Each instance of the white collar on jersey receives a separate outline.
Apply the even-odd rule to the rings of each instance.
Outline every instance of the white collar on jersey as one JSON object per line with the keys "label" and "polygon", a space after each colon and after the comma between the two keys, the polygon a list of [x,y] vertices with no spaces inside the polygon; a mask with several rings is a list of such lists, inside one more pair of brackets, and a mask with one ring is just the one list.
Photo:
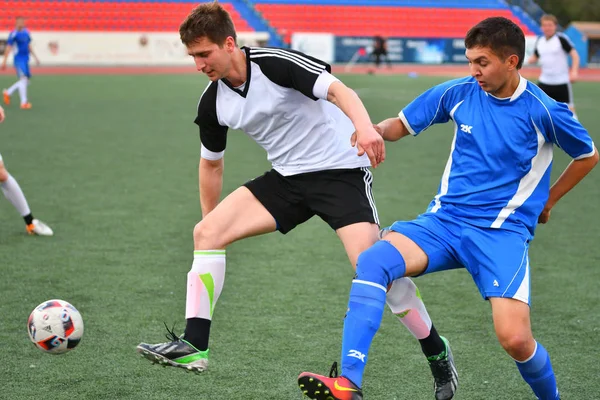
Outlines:
{"label": "white collar on jersey", "polygon": [[527,84],[527,80],[520,75],[519,74],[520,79],[519,84],[512,96],[509,98],[500,98],[490,94],[486,92],[486,95],[493,97],[499,100],[508,100],[511,102],[515,100],[526,90]]}

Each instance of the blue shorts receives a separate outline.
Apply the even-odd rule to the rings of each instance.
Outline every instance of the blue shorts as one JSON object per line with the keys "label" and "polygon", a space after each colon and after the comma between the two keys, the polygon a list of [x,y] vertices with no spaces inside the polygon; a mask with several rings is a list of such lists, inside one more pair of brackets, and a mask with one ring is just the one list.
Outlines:
{"label": "blue shorts", "polygon": [[421,214],[416,220],[406,222],[400,221],[394,223],[389,229],[402,234],[414,241],[428,256],[429,262],[424,274],[456,268],[466,268],[471,275],[481,294],[486,299],[494,297],[514,298],[530,305],[530,280],[528,250],[531,237],[514,231],[474,226],[441,212]]}
{"label": "blue shorts", "polygon": [[15,59],[14,62],[14,67],[19,78],[24,77],[31,78],[31,72],[30,74],[29,64],[27,60],[21,60]]}

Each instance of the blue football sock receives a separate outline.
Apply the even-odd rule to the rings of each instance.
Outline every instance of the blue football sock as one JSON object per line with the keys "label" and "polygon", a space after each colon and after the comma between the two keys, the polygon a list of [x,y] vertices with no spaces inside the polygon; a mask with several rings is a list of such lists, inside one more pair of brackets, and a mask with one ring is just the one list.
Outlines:
{"label": "blue football sock", "polygon": [[552,367],[549,355],[545,348],[540,344],[536,342],[536,350],[529,360],[522,362],[517,361],[516,364],[524,380],[528,383],[539,400],[558,400],[559,396],[555,376]]}
{"label": "blue football sock", "polygon": [[372,341],[380,325],[386,301],[387,284],[404,275],[405,271],[404,259],[395,247],[386,241],[379,241],[359,257],[357,265],[357,274],[351,288],[349,303],[343,330],[341,374],[360,388],[369,350]]}
{"label": "blue football sock", "polygon": [[386,297],[386,292],[380,288],[356,282],[352,284],[348,309],[344,323],[342,347],[342,369],[341,374],[352,381],[356,386],[361,387],[363,375],[367,360],[368,351],[372,341],[380,325],[384,309]]}

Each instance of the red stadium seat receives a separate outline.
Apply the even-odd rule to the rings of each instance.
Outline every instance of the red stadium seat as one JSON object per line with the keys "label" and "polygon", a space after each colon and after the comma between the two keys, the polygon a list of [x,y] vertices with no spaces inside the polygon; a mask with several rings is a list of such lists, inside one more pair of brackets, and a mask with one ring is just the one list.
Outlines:
{"label": "red stadium seat", "polygon": [[[181,22],[193,7],[195,3],[127,2],[103,2],[59,1],[5,0],[0,3],[0,29],[7,31],[13,28],[15,17],[22,16],[27,17],[27,26],[34,30],[67,30],[90,31],[124,31],[141,30],[149,32],[154,31],[165,31],[176,32]],[[230,2],[222,4],[230,13],[237,30],[241,32],[255,30],[239,14]]]}
{"label": "red stadium seat", "polygon": [[347,6],[339,5],[306,5],[276,4],[255,4],[258,10],[278,31],[295,32],[301,31],[316,32],[330,32],[337,35],[352,36],[371,36],[377,34],[388,36],[411,37],[462,37],[473,24],[489,16],[505,16],[512,19],[523,29],[526,35],[534,34],[506,9],[463,9],[424,7]]}
{"label": "red stadium seat", "polygon": [[[514,20],[518,23],[527,35],[533,34],[526,26],[522,25],[509,9],[470,9],[423,7],[400,7],[324,5],[262,4],[256,4],[257,9],[273,27],[287,35],[297,31],[314,32],[330,32],[337,35],[370,36],[377,34],[388,36],[413,37],[462,37],[473,24],[484,18],[491,16],[505,16]],[[148,2],[109,2],[38,0],[5,0],[0,3],[0,29],[8,30],[12,28],[15,16],[22,15],[28,19],[28,26],[36,30],[58,30],[63,29],[89,31],[176,31],[181,21],[193,7],[194,3]],[[221,3],[231,14],[235,25],[238,31],[253,31],[252,27],[240,15],[231,3]]]}

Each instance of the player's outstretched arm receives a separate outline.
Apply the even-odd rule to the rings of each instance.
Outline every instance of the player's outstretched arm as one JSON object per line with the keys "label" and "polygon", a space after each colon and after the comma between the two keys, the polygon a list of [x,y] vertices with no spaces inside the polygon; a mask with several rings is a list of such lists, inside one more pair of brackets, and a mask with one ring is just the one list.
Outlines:
{"label": "player's outstretched arm", "polygon": [[5,115],[4,110],[0,105],[0,123],[4,121]]}
{"label": "player's outstretched arm", "polygon": [[204,158],[200,158],[199,167],[199,180],[200,202],[203,219],[209,213],[218,205],[222,190],[223,181],[224,161],[223,157],[217,160],[208,160]]}
{"label": "player's outstretched arm", "polygon": [[396,141],[406,136],[410,135],[410,133],[400,118],[390,118],[380,122],[377,126],[379,127],[380,133],[385,141]]}
{"label": "player's outstretched arm", "polygon": [[538,220],[539,223],[545,223],[549,220],[551,210],[561,198],[571,190],[596,166],[599,160],[599,154],[597,148],[594,147],[594,153],[592,156],[580,159],[573,160],[566,168],[558,179],[551,187],[548,200],[541,215]]}
{"label": "player's outstretched arm", "polygon": [[327,100],[331,102],[341,109],[350,119],[353,123],[356,130],[356,140],[353,145],[356,143],[360,155],[367,153],[373,167],[376,167],[385,160],[385,147],[384,142],[373,126],[367,111],[359,97],[355,92],[339,81],[335,81],[329,85],[327,96]]}

